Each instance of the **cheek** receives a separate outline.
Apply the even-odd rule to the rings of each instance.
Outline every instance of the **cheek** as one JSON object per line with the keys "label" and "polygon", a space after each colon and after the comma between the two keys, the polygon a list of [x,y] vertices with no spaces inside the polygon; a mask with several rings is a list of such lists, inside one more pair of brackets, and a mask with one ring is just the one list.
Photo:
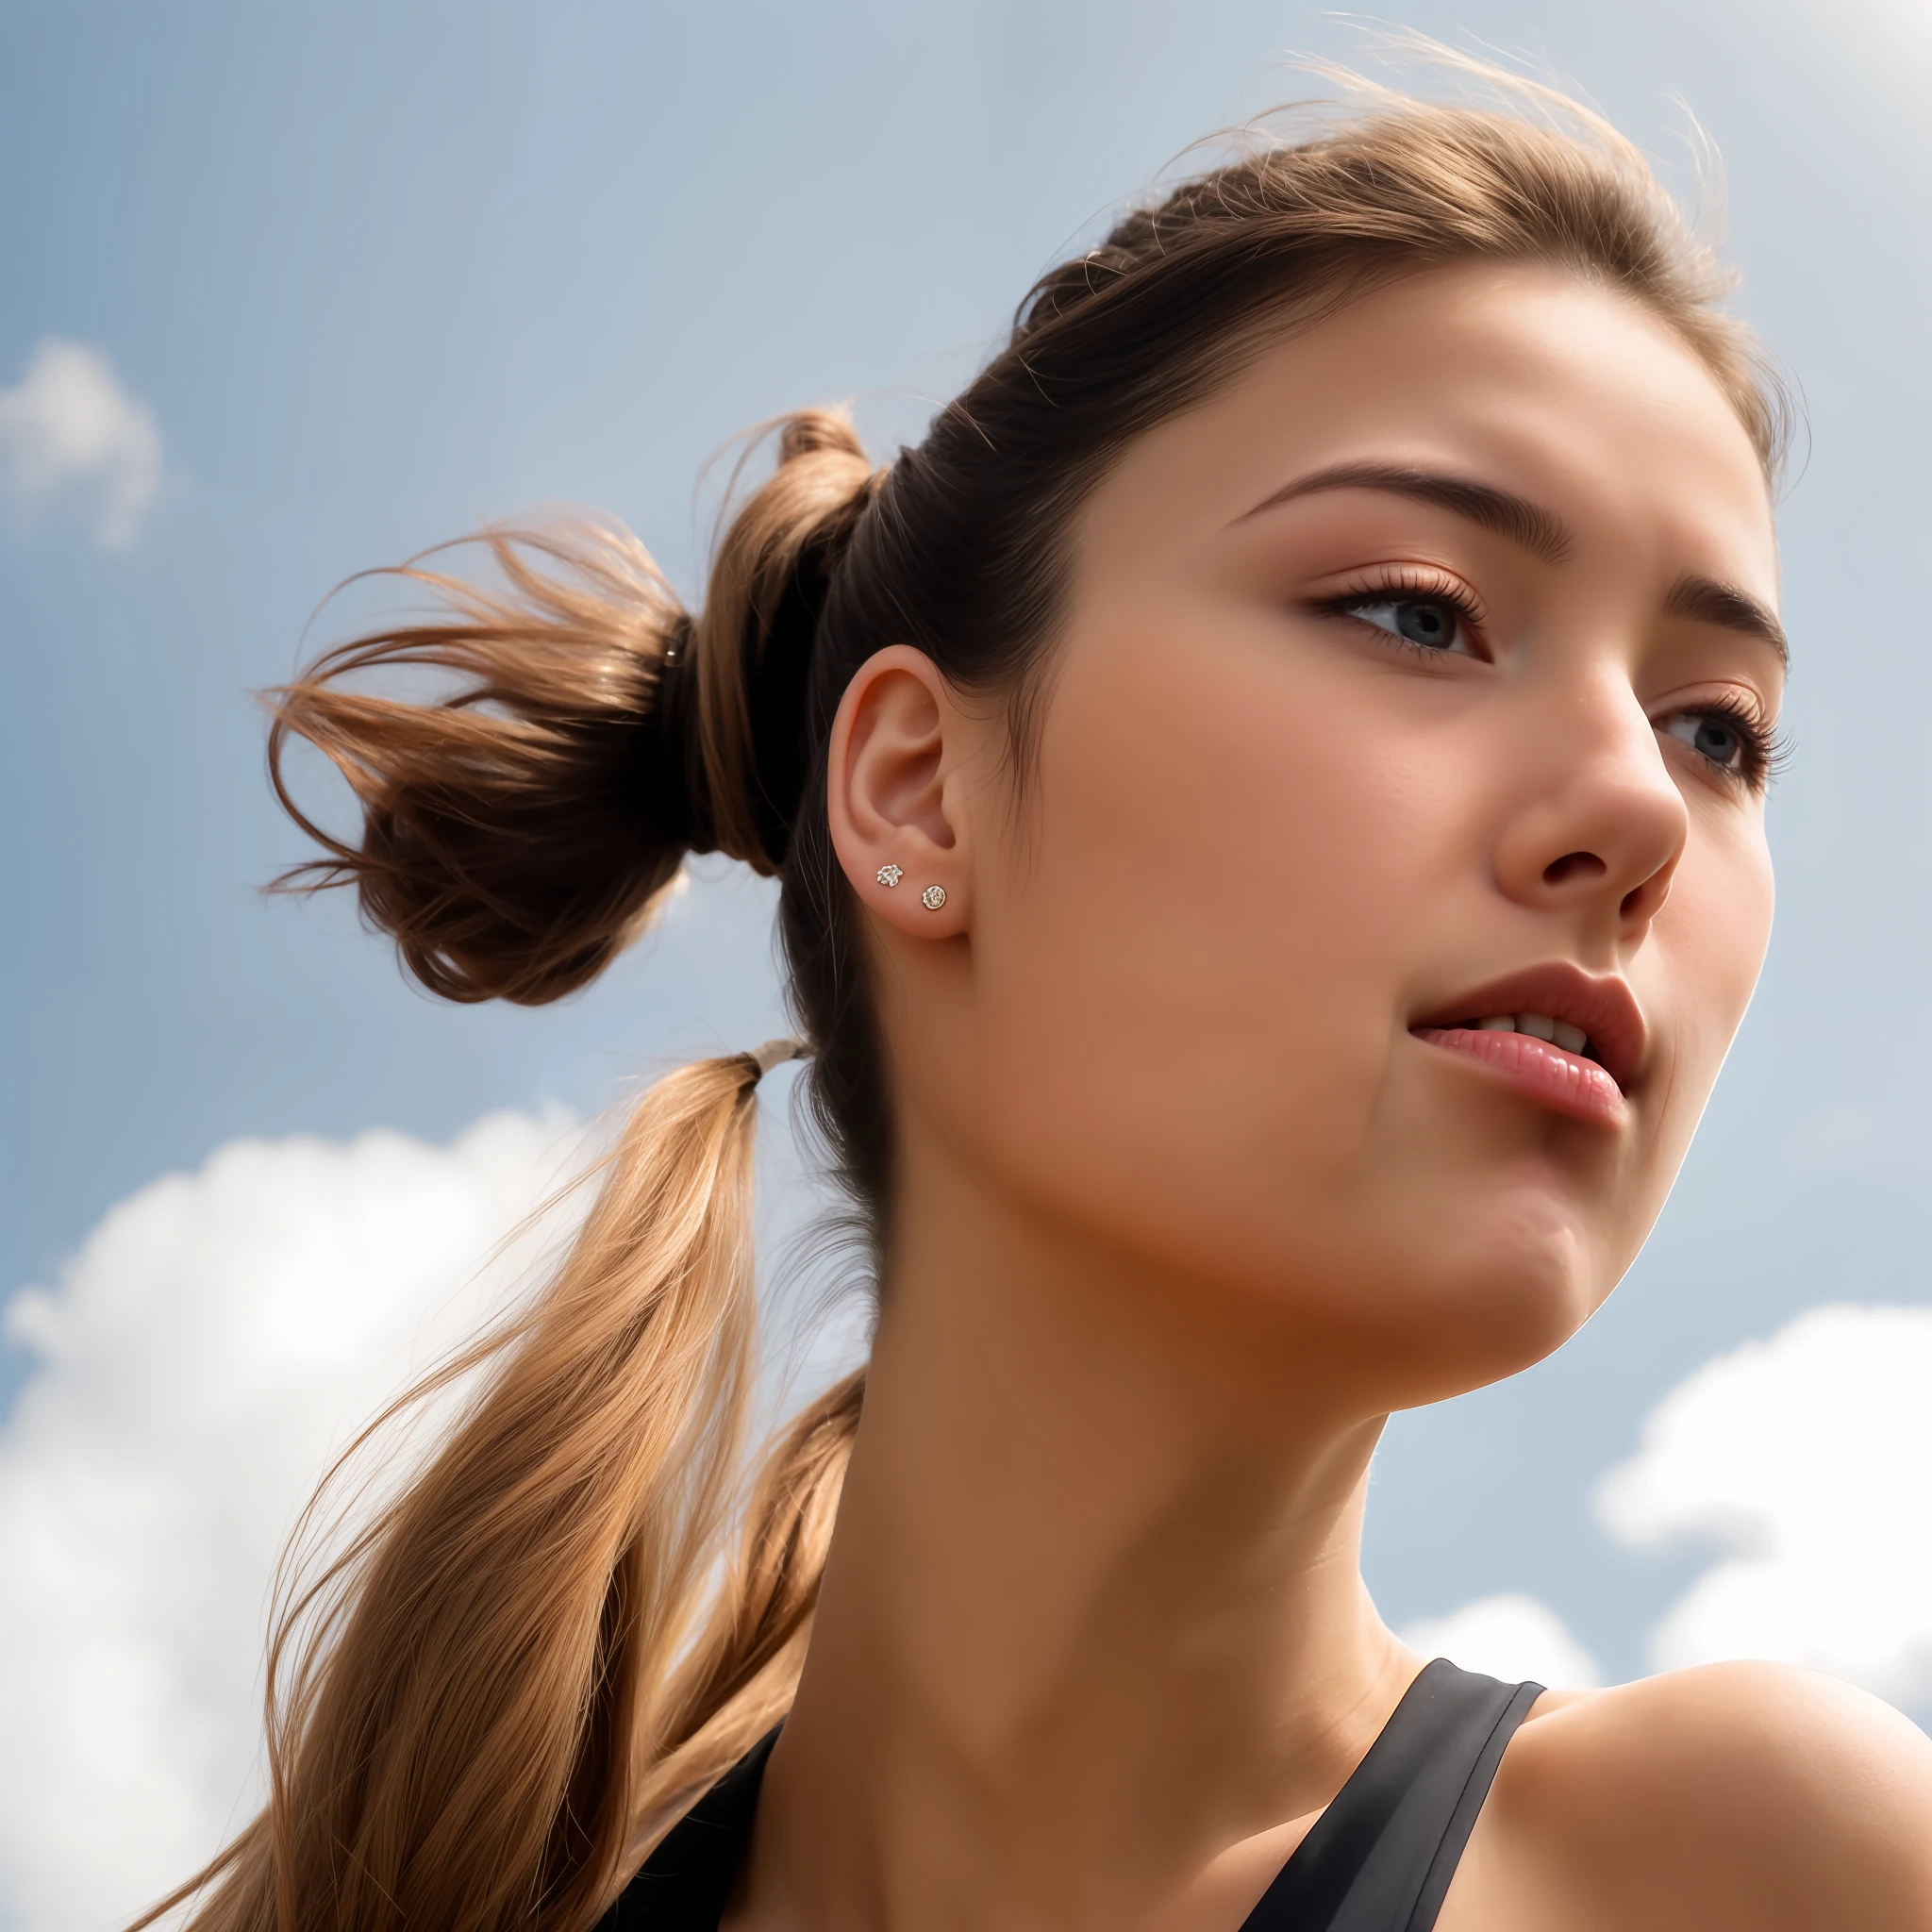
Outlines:
{"label": "cheek", "polygon": [[1310,1240],[1317,1207],[1348,1192],[1394,1043],[1423,894],[1465,869],[1440,828],[1455,818],[1417,792],[1416,764],[1349,715],[1363,700],[1286,655],[1277,640],[1217,636],[1210,650],[1166,631],[1158,648],[1116,625],[1101,651],[1070,640],[1045,718],[1035,790],[1011,873],[975,907],[974,975],[984,1030],[978,1056],[983,1144],[1017,1184],[1200,1266],[1251,1276]]}

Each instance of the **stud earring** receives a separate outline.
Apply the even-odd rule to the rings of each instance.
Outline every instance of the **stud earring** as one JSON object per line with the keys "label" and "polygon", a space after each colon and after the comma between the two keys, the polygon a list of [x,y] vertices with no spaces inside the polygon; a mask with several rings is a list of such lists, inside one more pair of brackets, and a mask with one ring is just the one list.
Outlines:
{"label": "stud earring", "polygon": [[947,895],[943,887],[934,883],[924,890],[921,895],[923,905],[929,910],[936,911],[943,908],[946,903]]}
{"label": "stud earring", "polygon": [[879,884],[890,889],[895,887],[904,876],[903,869],[896,864],[889,863],[879,868],[875,875]]}

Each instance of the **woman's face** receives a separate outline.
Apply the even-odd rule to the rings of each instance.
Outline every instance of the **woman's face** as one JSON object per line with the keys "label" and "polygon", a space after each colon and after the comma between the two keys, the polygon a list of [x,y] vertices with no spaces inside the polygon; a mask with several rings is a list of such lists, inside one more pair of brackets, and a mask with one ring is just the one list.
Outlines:
{"label": "woman's face", "polygon": [[1036,761],[1017,808],[991,729],[946,791],[958,826],[958,971],[931,982],[954,1011],[921,1013],[923,974],[894,974],[885,1008],[908,1105],[957,1158],[1053,1224],[1276,1325],[1334,1361],[1373,1362],[1378,1402],[1418,1401],[1519,1368],[1569,1335],[1621,1277],[1658,1212],[1757,979],[1773,912],[1761,767],[1784,681],[1773,522],[1753,446],[1695,354],[1631,301],[1553,270],[1485,266],[1435,273],[1386,291],[1263,356],[1231,386],[1132,444],[1078,520],[1067,624],[1049,661]]}

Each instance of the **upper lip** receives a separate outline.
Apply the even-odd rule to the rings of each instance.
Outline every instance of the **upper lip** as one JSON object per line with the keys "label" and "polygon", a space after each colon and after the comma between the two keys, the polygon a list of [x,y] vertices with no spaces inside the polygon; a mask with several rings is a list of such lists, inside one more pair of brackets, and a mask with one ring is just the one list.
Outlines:
{"label": "upper lip", "polygon": [[1617,974],[1593,974],[1568,961],[1551,961],[1491,981],[1432,1008],[1412,1026],[1454,1026],[1491,1017],[1531,1012],[1576,1026],[1588,1035],[1591,1054],[1625,1092],[1643,1052],[1647,1031],[1641,1008],[1625,981]]}

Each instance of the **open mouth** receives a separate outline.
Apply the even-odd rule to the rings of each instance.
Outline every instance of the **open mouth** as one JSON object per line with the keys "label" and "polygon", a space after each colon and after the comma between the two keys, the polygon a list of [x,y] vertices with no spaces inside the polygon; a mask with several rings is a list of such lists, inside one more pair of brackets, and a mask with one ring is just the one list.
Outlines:
{"label": "open mouth", "polygon": [[1453,1008],[1410,1027],[1411,1035],[1426,1044],[1455,1053],[1537,1103],[1572,1117],[1605,1125],[1620,1124],[1626,1115],[1625,1092],[1643,1048],[1643,1021],[1633,995],[1619,977],[1591,975],[1566,962],[1556,962],[1459,997]]}
{"label": "open mouth", "polygon": [[1546,1015],[1525,1012],[1497,1016],[1464,1023],[1467,1030],[1512,1032],[1555,1044],[1570,1054],[1594,1059],[1598,1058],[1591,1048],[1588,1034],[1582,1028]]}

